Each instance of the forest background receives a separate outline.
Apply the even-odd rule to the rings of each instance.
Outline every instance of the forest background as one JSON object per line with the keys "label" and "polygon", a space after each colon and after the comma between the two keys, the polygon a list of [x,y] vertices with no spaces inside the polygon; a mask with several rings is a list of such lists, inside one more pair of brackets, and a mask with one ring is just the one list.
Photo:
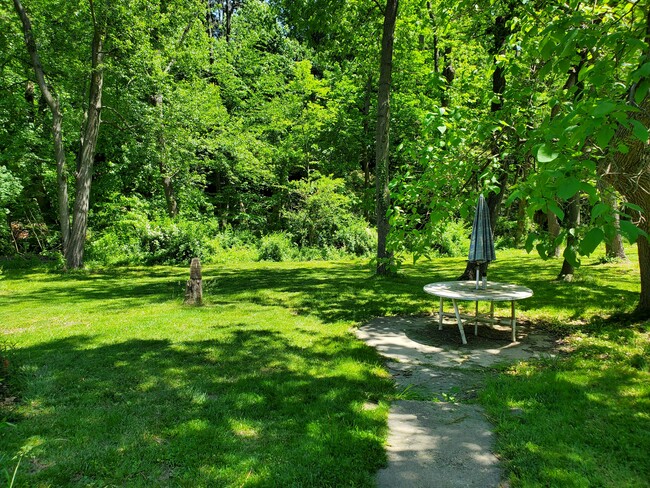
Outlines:
{"label": "forest background", "polygon": [[[559,275],[566,276],[605,240],[609,257],[622,257],[621,235],[638,243],[641,272],[640,311],[650,312],[650,253],[643,214],[650,210],[647,155],[650,58],[650,9],[639,1],[552,2],[517,0],[467,1],[373,0],[234,0],[106,1],[17,0],[0,4],[0,205],[7,217],[0,227],[0,254],[38,254],[56,259],[71,269],[92,261],[105,264],[182,263],[195,256],[205,259],[327,259],[345,254],[370,255],[377,249],[377,222],[388,252],[383,257],[392,270],[404,256],[463,255],[478,193],[487,197],[498,246],[535,248],[543,257],[565,257]],[[390,150],[385,159],[376,143],[382,40],[394,35],[389,98]],[[398,12],[394,32],[385,29],[391,12]],[[378,205],[382,194],[390,196],[385,207]]]}

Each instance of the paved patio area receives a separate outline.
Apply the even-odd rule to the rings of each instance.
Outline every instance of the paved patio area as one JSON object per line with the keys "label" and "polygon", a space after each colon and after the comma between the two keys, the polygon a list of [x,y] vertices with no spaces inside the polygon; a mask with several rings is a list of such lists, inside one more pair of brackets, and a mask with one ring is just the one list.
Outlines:
{"label": "paved patio area", "polygon": [[375,319],[356,330],[357,337],[378,350],[387,360],[386,366],[391,372],[398,388],[408,400],[394,401],[389,414],[388,466],[377,473],[378,488],[402,488],[505,487],[499,462],[493,451],[494,439],[492,428],[479,405],[466,402],[475,398],[483,383],[488,367],[533,358],[549,357],[555,354],[555,341],[547,334],[535,331],[523,321],[518,328],[518,342],[511,343],[510,328],[497,326],[479,326],[477,337],[472,332],[467,335],[468,344],[462,346],[456,320],[445,319],[443,330],[438,330],[437,317],[384,317]]}

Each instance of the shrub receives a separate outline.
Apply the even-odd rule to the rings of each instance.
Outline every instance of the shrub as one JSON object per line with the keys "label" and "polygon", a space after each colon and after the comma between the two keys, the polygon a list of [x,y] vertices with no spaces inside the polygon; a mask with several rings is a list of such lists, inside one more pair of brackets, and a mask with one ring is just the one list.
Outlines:
{"label": "shrub", "polygon": [[358,256],[362,256],[370,254],[376,248],[377,236],[375,229],[370,229],[365,221],[359,218],[352,218],[347,224],[336,231],[334,238],[334,242],[335,246],[342,249],[346,252]]}
{"label": "shrub", "polygon": [[145,259],[148,264],[181,264],[190,262],[193,257],[204,258],[208,252],[208,247],[211,231],[210,226],[202,222],[184,221],[174,221],[170,219],[164,219],[150,223],[140,237],[142,248],[145,254]]}
{"label": "shrub", "polygon": [[468,254],[471,232],[462,221],[451,221],[437,227],[435,233],[435,238],[433,247],[437,254],[452,257],[460,257]]}
{"label": "shrub", "polygon": [[296,250],[293,243],[286,233],[279,232],[277,233],[273,233],[263,237],[260,242],[258,260],[275,261],[277,262],[291,260],[296,254]]}
{"label": "shrub", "polygon": [[283,215],[287,223],[287,228],[294,241],[301,249],[308,248],[317,248],[321,249],[334,248],[359,256],[369,253],[375,247],[376,235],[368,227],[367,223],[352,212],[353,206],[357,203],[352,197],[345,193],[345,185],[344,180],[316,174],[311,182],[294,182],[293,204],[290,210],[285,211]]}
{"label": "shrub", "polygon": [[248,261],[254,261],[258,259],[258,246],[259,240],[251,231],[235,231],[228,229],[218,233],[208,240],[207,247],[207,255],[204,260],[211,263],[220,263]]}

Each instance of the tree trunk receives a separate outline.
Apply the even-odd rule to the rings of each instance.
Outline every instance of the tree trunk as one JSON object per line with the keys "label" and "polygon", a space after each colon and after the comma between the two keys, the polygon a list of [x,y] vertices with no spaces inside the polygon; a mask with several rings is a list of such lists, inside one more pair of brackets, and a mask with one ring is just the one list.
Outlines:
{"label": "tree trunk", "polygon": [[514,241],[514,245],[516,249],[521,247],[526,228],[526,203],[524,199],[520,199],[518,202],[517,215],[517,226]]}
{"label": "tree trunk", "polygon": [[[580,198],[579,194],[575,194],[569,201],[567,216],[567,227],[570,231],[567,235],[567,249],[572,249],[575,245],[576,239],[575,232],[580,224]],[[560,272],[556,279],[561,280],[570,281],[573,279],[573,275],[575,271],[574,266],[565,258]]]}
{"label": "tree trunk", "polygon": [[168,215],[172,218],[178,216],[178,204],[172,178],[169,172],[167,161],[167,149],[165,137],[164,122],[163,94],[158,94],[153,97],[154,104],[159,110],[159,124],[157,140],[158,144],[158,161],[160,176],[166,203]]}
{"label": "tree trunk", "polygon": [[89,103],[86,118],[82,132],[82,144],[78,160],[78,170],[76,176],[76,188],[72,230],[70,236],[70,241],[66,255],[67,266],[72,269],[83,267],[83,259],[87,229],[87,222],[95,152],[101,121],[102,98],[104,77],[103,64],[104,53],[103,46],[105,33],[101,27],[95,24],[92,45],[92,70],[90,86]]}
{"label": "tree trunk", "polygon": [[69,202],[67,184],[67,169],[62,130],[62,115],[58,99],[50,90],[45,80],[45,76],[36,45],[30,20],[20,0],[14,0],[14,7],[22,22],[25,43],[39,87],[52,115],[52,131],[57,169],[57,188],[59,221],[62,237],[62,247],[65,255],[68,247],[70,229]]}
{"label": "tree trunk", "polygon": [[[546,214],[548,226],[548,231],[551,236],[554,240],[560,235],[561,230],[561,226],[556,216],[553,212],[549,210]],[[560,245],[556,245],[554,249],[554,257],[557,258],[561,257],[562,253],[562,249]]]}
{"label": "tree trunk", "polygon": [[607,259],[618,259],[626,261],[628,260],[624,250],[622,238],[619,231],[620,229],[620,215],[616,210],[618,206],[617,198],[614,189],[602,179],[597,181],[597,186],[602,200],[612,209],[610,217],[614,223],[614,225],[616,232],[613,238],[606,240],[605,244],[606,250],[605,254]]}
{"label": "tree trunk", "polygon": [[368,144],[370,133],[370,122],[369,117],[371,100],[373,89],[372,81],[373,83],[372,75],[368,75],[364,96],[364,102],[362,110],[363,122],[363,142],[362,140],[363,147],[362,154],[363,162],[362,162],[364,173],[364,189],[370,188],[370,169],[372,161],[371,148],[370,144]]}
{"label": "tree trunk", "polygon": [[[617,259],[625,261],[629,261],[624,249],[622,238],[619,231],[620,227],[620,216],[615,210],[612,214],[612,218],[614,222],[614,226],[616,229],[616,235],[611,239],[606,241],[605,245],[606,247],[606,257],[610,259]],[[613,200],[610,204],[615,206],[617,201]]]}
{"label": "tree trunk", "polygon": [[389,178],[389,146],[390,124],[390,92],[392,77],[392,65],[394,34],[399,0],[387,0],[384,15],[378,97],[378,116],[376,138],[376,212],[378,239],[377,256],[377,274],[385,275],[390,273],[393,256],[387,249],[386,243],[389,230],[389,224],[387,214],[390,205]]}
{"label": "tree trunk", "polygon": [[[642,230],[649,233],[648,217],[650,213],[650,149],[649,141],[642,141],[633,135],[631,128],[620,125],[610,146],[613,148],[622,143],[628,146],[629,150],[626,154],[612,150],[599,166],[599,171],[604,179],[631,203],[638,205],[642,210],[638,224]],[[638,241],[638,255],[641,279],[641,289],[637,313],[643,316],[650,316],[650,246],[646,238],[640,237]],[[640,122],[646,127],[650,127],[650,97],[646,97],[638,107],[639,111],[630,115],[635,119]]]}
{"label": "tree trunk", "polygon": [[[490,109],[492,113],[498,112],[503,106],[503,100],[502,95],[505,89],[506,83],[504,68],[498,65],[496,56],[501,52],[510,33],[508,22],[514,15],[512,8],[508,16],[500,16],[495,19],[495,23],[493,27],[494,37],[494,44],[492,49],[494,69],[492,79],[492,89],[494,96]],[[489,210],[490,220],[490,224],[493,234],[495,229],[499,211],[508,183],[508,166],[507,162],[502,162],[502,168],[499,177],[499,192],[489,194],[486,201]],[[457,279],[460,280],[472,280],[476,279],[477,264],[468,261],[465,270]],[[494,158],[500,158],[500,149],[498,141],[494,140],[492,143],[491,152]],[[487,274],[487,266],[481,272]]]}
{"label": "tree trunk", "polygon": [[446,84],[442,91],[441,98],[441,107],[448,107],[450,102],[448,91],[452,84],[455,78],[455,71],[452,64],[451,58],[451,54],[452,48],[447,46],[444,51],[443,58],[445,66],[442,72],[444,79],[445,77]]}

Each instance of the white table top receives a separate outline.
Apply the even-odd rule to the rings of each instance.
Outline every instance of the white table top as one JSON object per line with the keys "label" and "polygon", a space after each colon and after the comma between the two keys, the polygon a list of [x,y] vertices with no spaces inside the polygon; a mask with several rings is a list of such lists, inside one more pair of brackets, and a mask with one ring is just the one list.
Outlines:
{"label": "white table top", "polygon": [[429,294],[445,298],[469,301],[510,301],[519,300],[531,297],[534,291],[526,287],[518,285],[488,281],[485,289],[476,289],[476,280],[470,281],[456,281],[431,283],[424,286],[424,291]]}

